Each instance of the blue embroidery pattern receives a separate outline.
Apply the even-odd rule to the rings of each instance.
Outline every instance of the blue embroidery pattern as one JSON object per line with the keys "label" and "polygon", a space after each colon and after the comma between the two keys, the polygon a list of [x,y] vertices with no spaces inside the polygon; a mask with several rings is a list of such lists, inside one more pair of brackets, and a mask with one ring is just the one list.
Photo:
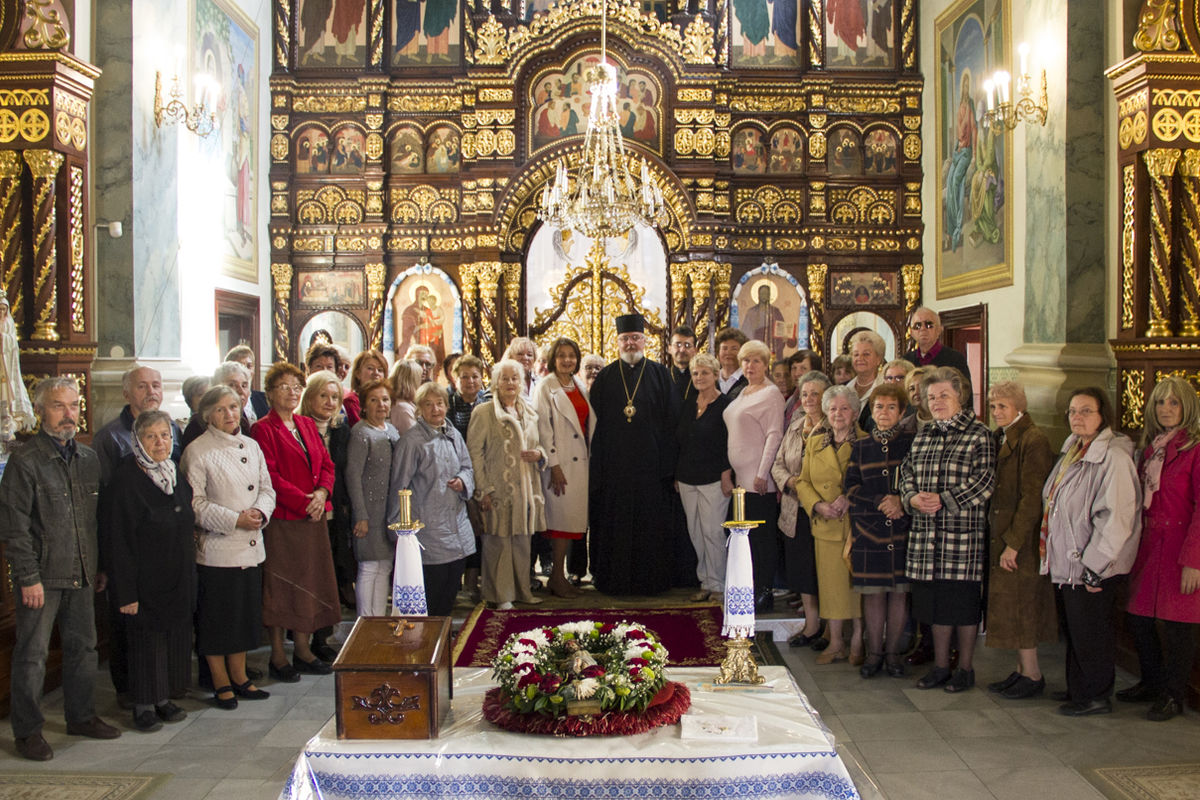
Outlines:
{"label": "blue embroidery pattern", "polygon": [[396,613],[414,615],[427,615],[428,611],[424,587],[412,585],[393,585],[393,607]]}
{"label": "blue embroidery pattern", "polygon": [[515,778],[489,775],[439,776],[435,775],[348,775],[314,771],[314,776],[325,796],[374,798],[401,797],[428,800],[475,798],[482,800],[526,800],[531,797],[552,800],[624,800],[628,798],[678,798],[760,799],[802,796],[821,797],[830,800],[858,800],[859,794],[847,778],[824,772],[805,772],[699,780],[615,779],[591,781],[578,779]]}
{"label": "blue embroidery pattern", "polygon": [[754,611],[754,592],[753,587],[728,586],[726,590],[726,614],[751,615]]}

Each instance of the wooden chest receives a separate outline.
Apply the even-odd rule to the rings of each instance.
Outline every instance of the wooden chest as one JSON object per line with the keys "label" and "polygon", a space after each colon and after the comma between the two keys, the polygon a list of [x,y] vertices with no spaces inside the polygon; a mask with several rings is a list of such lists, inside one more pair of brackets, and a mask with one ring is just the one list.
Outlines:
{"label": "wooden chest", "polygon": [[450,707],[451,689],[450,617],[411,618],[381,617],[360,617],[332,667],[336,675],[336,718],[338,739],[436,739]]}

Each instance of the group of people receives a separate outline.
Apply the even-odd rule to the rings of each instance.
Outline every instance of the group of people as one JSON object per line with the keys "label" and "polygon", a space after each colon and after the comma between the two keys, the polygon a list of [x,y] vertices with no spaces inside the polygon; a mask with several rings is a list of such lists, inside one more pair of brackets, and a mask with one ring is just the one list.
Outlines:
{"label": "group of people", "polygon": [[121,733],[95,715],[91,671],[95,662],[94,593],[105,591],[111,625],[110,670],[119,701],[142,732],[181,720],[193,649],[219,709],[270,696],[245,658],[268,634],[271,678],[286,682],[331,671],[330,635],[346,604],[362,615],[381,615],[411,599],[392,594],[401,489],[410,491],[428,614],[449,615],[460,588],[500,610],[541,602],[532,592],[538,555],[551,561],[548,590],[572,598],[587,573],[605,595],[651,595],[689,584],[698,603],[724,594],[725,528],[733,487],[746,489],[745,518],[766,521],[750,532],[755,609],[770,612],[780,585],[792,591],[805,623],[789,644],[818,650],[817,664],[851,661],[865,678],[903,675],[909,615],[919,622],[934,665],[916,686],[958,692],[974,686],[973,651],[986,610],[989,646],[1016,650],[1016,669],[988,688],[1014,700],[1044,691],[1036,647],[1058,637],[1057,592],[1068,646],[1064,715],[1110,712],[1114,673],[1116,588],[1129,576],[1128,621],[1141,659],[1141,681],[1117,699],[1150,703],[1149,718],[1165,720],[1181,713],[1200,615],[1200,399],[1185,379],[1164,377],[1150,394],[1139,448],[1115,430],[1109,395],[1096,387],[1072,390],[1065,415],[1071,432],[1056,463],[1046,436],[1030,419],[1021,385],[993,384],[987,398],[995,431],[975,418],[965,358],[941,344],[938,315],[921,307],[910,318],[914,350],[890,363],[879,335],[860,330],[826,376],[819,355],[806,349],[774,362],[769,346],[730,327],[715,334],[715,353],[698,353],[695,333],[679,326],[670,338],[670,367],[647,359],[645,323],[636,313],[616,319],[619,358],[607,365],[566,337],[540,348],[519,336],[489,371],[476,356],[453,354],[439,365],[431,349],[417,344],[392,366],[374,349],[351,358],[323,340],[309,347],[302,366],[276,362],[264,376],[264,392],[251,391],[253,352],[236,347],[212,375],[183,382],[191,416],[183,430],[164,411],[161,375],[137,366],[123,377],[124,409],[87,446],[77,443],[80,394],[74,378],[45,378],[34,390],[40,432],[11,456],[0,482],[0,535],[18,592],[11,717],[19,755],[51,759],[39,704],[50,634],[57,620],[62,637],[66,727],[70,734],[112,739]]}

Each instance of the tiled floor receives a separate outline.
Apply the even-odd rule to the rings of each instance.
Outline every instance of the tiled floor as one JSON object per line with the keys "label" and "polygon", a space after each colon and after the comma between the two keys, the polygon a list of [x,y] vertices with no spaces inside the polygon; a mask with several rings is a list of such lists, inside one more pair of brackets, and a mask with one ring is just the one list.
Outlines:
{"label": "tiled floor", "polygon": [[[1004,701],[980,688],[958,695],[915,689],[915,677],[860,679],[856,669],[844,664],[817,667],[812,650],[792,650],[783,644],[780,649],[798,682],[836,737],[840,750],[864,799],[902,800],[932,798],[1023,800],[1042,798],[1065,800],[1102,797],[1079,771],[1106,765],[1150,765],[1200,761],[1200,716],[1193,712],[1164,724],[1142,719],[1144,707],[1119,704],[1113,715],[1070,720],[1057,714],[1052,700]],[[96,676],[100,714],[127,729],[116,742],[98,742],[66,736],[61,716],[61,692],[48,696],[46,735],[57,756],[43,765],[16,759],[7,730],[0,738],[0,770],[91,771],[157,773],[172,776],[153,796],[158,800],[276,798],[298,750],[333,713],[333,677],[306,677],[298,684],[263,683],[273,696],[264,702],[244,702],[232,713],[213,708],[198,690],[180,704],[190,712],[187,720],[149,735],[128,730],[128,713],[118,711],[105,670]],[[1012,667],[1010,655],[979,647],[976,674],[981,685],[1006,675]],[[1063,648],[1055,647],[1042,656],[1051,688],[1063,688]],[[599,606],[601,598],[589,590],[574,607]],[[265,668],[266,650],[251,655],[251,663]],[[681,603],[686,591],[654,602]],[[1128,675],[1119,675],[1119,687],[1131,682]]]}

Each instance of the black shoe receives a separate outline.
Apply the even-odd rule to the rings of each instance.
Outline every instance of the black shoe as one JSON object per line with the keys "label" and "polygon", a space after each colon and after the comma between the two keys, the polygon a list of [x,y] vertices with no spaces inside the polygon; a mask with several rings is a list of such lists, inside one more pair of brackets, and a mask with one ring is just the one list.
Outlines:
{"label": "black shoe", "polygon": [[1071,699],[1069,691],[1063,690],[1058,690],[1050,693],[1050,699],[1056,702],[1062,703],[1067,702],[1071,702]]}
{"label": "black shoe", "polygon": [[[216,706],[224,710],[235,710],[238,706],[238,701],[231,685],[226,685],[219,688],[214,691],[213,699]],[[221,698],[220,695],[229,692],[232,696],[228,698]]]}
{"label": "black shoe", "polygon": [[331,663],[336,660],[339,651],[327,644],[316,645],[312,648],[315,656],[323,661],[327,663]]}
{"label": "black shoe", "polygon": [[872,654],[864,663],[860,668],[860,676],[864,679],[869,679],[874,677],[882,670],[884,663],[884,655]]}
{"label": "black shoe", "polygon": [[1075,717],[1102,714],[1108,714],[1112,712],[1112,704],[1108,698],[1099,698],[1088,701],[1076,702],[1068,702],[1058,707],[1058,714]]}
{"label": "black shoe", "polygon": [[241,684],[234,684],[232,688],[236,696],[249,700],[262,700],[270,697],[270,693],[258,688],[250,688],[254,683],[249,679]]}
{"label": "black shoe", "polygon": [[945,692],[954,693],[962,692],[974,687],[975,683],[975,675],[973,669],[955,669],[951,677],[943,687]]}
{"label": "black shoe", "polygon": [[903,659],[898,655],[893,655],[889,654],[886,658],[886,671],[889,676],[895,678],[905,677],[906,671]]}
{"label": "black shoe", "polygon": [[159,719],[165,722],[172,723],[180,722],[187,717],[187,712],[172,702],[169,701],[155,707],[155,712]]}
{"label": "black shoe", "polygon": [[53,759],[53,750],[41,733],[37,732],[26,737],[15,738],[16,751],[19,756],[28,760],[41,761],[47,761]]}
{"label": "black shoe", "polygon": [[252,681],[261,680],[264,676],[262,671],[254,668],[247,667],[245,671],[248,679]]}
{"label": "black shoe", "polygon": [[118,729],[106,723],[98,717],[94,717],[86,723],[67,723],[67,733],[71,735],[83,736],[89,738],[106,740],[119,738],[121,733]]}
{"label": "black shoe", "polygon": [[943,685],[950,680],[952,674],[949,668],[935,667],[918,681],[916,685],[918,689],[926,690],[938,687]]}
{"label": "black shoe", "polygon": [[756,595],[754,610],[756,614],[768,613],[774,611],[775,603],[774,593],[770,590],[766,590]]}
{"label": "black shoe", "polygon": [[1163,694],[1159,699],[1155,701],[1145,715],[1148,720],[1157,722],[1166,721],[1182,714],[1183,711],[1181,703],[1173,697],[1167,694]]}
{"label": "black shoe", "polygon": [[1018,682],[1022,676],[1019,672],[1013,671],[1007,677],[1000,681],[993,682],[988,685],[988,691],[994,693],[1001,693],[1008,689]]}
{"label": "black shoe", "polygon": [[305,661],[297,657],[293,657],[293,666],[298,673],[304,673],[318,675],[327,675],[332,674],[332,668],[326,663],[319,658],[315,657],[310,661]]}
{"label": "black shoe", "polygon": [[1032,698],[1042,694],[1045,687],[1045,682],[1044,677],[1035,681],[1026,676],[1020,676],[1018,680],[999,694],[1006,699],[1014,700]]}
{"label": "black shoe", "polygon": [[1152,686],[1144,682],[1140,682],[1130,687],[1116,692],[1115,695],[1119,701],[1132,703],[1147,702],[1152,702],[1160,699],[1163,694],[1161,688]]}
{"label": "black shoe", "polygon": [[283,666],[277,668],[273,663],[269,663],[269,673],[272,678],[281,682],[290,683],[300,682],[300,674],[292,664],[285,662]]}
{"label": "black shoe", "polygon": [[133,725],[136,730],[147,733],[154,732],[162,729],[163,725],[153,710],[148,710],[133,714]]}
{"label": "black shoe", "polygon": [[811,644],[811,649],[816,652],[822,652],[830,646],[830,641],[826,638],[823,637],[819,638]]}
{"label": "black shoe", "polygon": [[788,642],[789,647],[798,648],[808,647],[812,645],[823,636],[826,630],[826,622],[822,620],[816,633],[812,635],[805,635],[802,631],[789,639]]}

